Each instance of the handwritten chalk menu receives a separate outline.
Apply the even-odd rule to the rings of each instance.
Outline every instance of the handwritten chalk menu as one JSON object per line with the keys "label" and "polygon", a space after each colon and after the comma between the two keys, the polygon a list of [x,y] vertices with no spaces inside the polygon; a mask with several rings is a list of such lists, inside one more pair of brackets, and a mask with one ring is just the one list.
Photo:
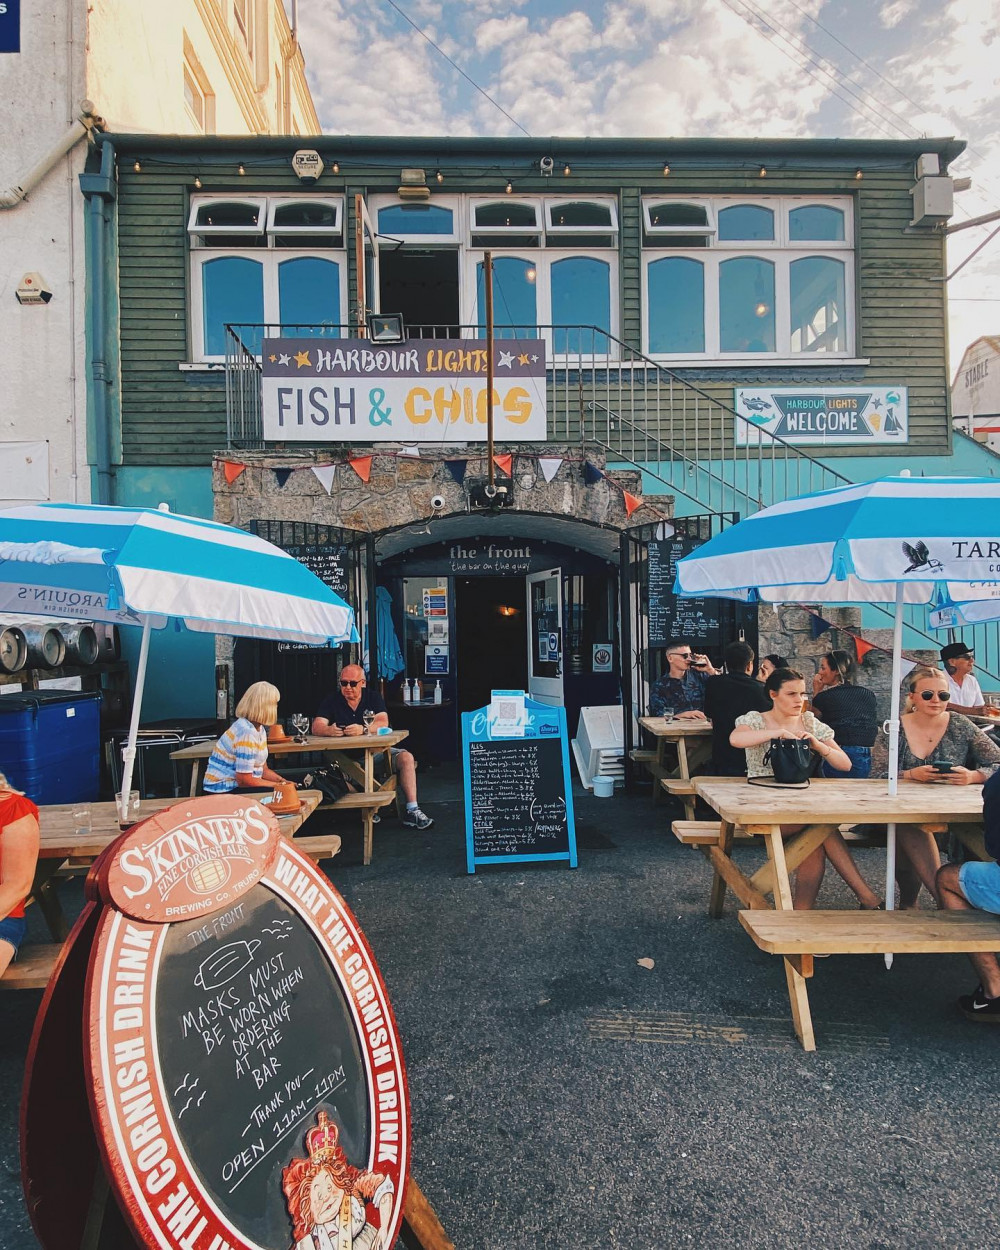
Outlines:
{"label": "handwritten chalk menu", "polygon": [[721,617],[723,605],[718,598],[679,598],[674,592],[677,561],[701,545],[699,540],[684,536],[677,536],[669,539],[651,540],[647,546],[648,570],[648,617],[649,647],[665,646],[676,637],[700,647],[716,647],[722,643],[723,630]]}
{"label": "handwritten chalk menu", "polygon": [[105,902],[85,1001],[90,1024],[89,1075],[93,1116],[113,1186],[141,1246],[212,1250],[258,1247],[284,1250],[308,1239],[320,1224],[333,1246],[353,1245],[365,1224],[391,1246],[400,1222],[409,1151],[408,1107],[401,1049],[383,984],[357,923],[327,879],[279,833],[275,820],[251,797],[230,795],[181,802],[129,831],[102,876],[101,895]]}
{"label": "handwritten chalk menu", "polygon": [[348,602],[352,602],[352,590],[349,569],[350,552],[347,548],[335,545],[315,544],[296,544],[284,547],[288,554],[297,559],[314,573],[328,586]]}
{"label": "handwritten chalk menu", "polygon": [[468,872],[474,873],[477,865],[559,859],[577,867],[574,815],[568,755],[565,710],[526,699],[524,737],[490,737],[489,706],[463,715],[463,752]]}

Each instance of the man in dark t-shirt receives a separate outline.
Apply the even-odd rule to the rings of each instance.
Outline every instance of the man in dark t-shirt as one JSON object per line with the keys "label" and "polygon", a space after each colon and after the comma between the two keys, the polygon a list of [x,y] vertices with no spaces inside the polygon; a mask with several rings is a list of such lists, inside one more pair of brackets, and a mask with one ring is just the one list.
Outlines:
{"label": "man in dark t-shirt", "polygon": [[726,674],[708,677],[705,688],[704,711],[712,723],[712,774],[727,776],[742,776],[746,774],[746,755],[745,750],[731,746],[729,739],[738,716],[754,710],[764,712],[771,708],[772,702],[761,684],[754,678],[755,656],[753,649],[744,642],[733,642],[726,647],[724,653]]}
{"label": "man in dark t-shirt", "polygon": [[[365,671],[358,665],[346,665],[341,671],[338,690],[330,695],[322,702],[312,723],[312,733],[317,736],[344,737],[360,736],[366,732],[364,713],[370,710],[374,715],[370,727],[373,731],[390,725],[384,702],[378,692],[367,687]],[[434,820],[421,811],[417,801],[416,766],[413,755],[408,750],[393,748],[391,752],[393,768],[406,803],[406,811],[402,819],[403,826],[421,830],[429,829]]]}

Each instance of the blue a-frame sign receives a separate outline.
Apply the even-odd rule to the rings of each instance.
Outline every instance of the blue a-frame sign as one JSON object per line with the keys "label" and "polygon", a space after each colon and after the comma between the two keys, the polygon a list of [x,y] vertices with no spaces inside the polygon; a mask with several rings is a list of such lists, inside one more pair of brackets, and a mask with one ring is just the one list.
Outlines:
{"label": "blue a-frame sign", "polygon": [[468,873],[474,873],[477,865],[537,861],[562,861],[575,868],[578,862],[565,710],[525,698],[524,736],[511,737],[490,735],[489,706],[462,715],[463,762]]}

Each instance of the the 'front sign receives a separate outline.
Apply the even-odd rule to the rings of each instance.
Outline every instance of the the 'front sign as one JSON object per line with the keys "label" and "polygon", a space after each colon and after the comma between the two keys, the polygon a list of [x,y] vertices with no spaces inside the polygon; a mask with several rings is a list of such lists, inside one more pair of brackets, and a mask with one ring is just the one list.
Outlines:
{"label": "the 'front sign", "polygon": [[770,434],[792,444],[841,445],[903,444],[908,438],[907,387],[876,387],[859,385],[849,387],[737,388],[735,392],[735,410],[744,420],[736,419],[736,446],[768,445]]}
{"label": "the 'front sign", "polygon": [[327,879],[279,833],[275,819],[251,797],[217,796],[178,803],[128,833],[102,874],[101,893],[107,904],[98,928],[87,992],[89,1043],[87,1061],[93,1113],[109,1174],[140,1245],[181,1250],[277,1250],[393,1244],[400,1223],[409,1150],[406,1083],[398,1036],[381,977],[357,923]]}
{"label": "the 'front sign", "polygon": [[[487,340],[456,339],[412,340],[396,346],[382,346],[365,339],[264,339],[262,367],[262,415],[264,439],[272,441],[391,442],[473,442],[486,440],[487,400],[486,394]],[[500,340],[495,343],[493,400],[494,436],[498,442],[546,440],[546,383],[544,342],[540,339]]]}

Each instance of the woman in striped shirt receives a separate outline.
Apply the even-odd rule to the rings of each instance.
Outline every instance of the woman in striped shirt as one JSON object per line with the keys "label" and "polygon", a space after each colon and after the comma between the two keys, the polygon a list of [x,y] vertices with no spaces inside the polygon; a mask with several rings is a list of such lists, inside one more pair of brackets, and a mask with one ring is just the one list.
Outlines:
{"label": "woman in striped shirt", "polygon": [[280,691],[268,682],[257,682],[249,687],[236,707],[237,720],[219,739],[208,761],[203,786],[206,793],[227,793],[260,790],[273,790],[275,783],[285,779],[267,766],[267,729],[276,722]]}

